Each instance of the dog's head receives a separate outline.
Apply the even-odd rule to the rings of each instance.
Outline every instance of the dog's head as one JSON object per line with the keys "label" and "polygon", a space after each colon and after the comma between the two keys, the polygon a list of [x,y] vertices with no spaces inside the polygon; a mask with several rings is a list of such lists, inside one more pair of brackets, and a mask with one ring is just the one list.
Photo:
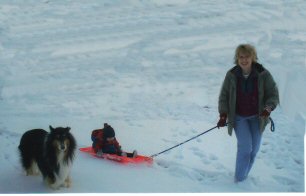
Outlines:
{"label": "dog's head", "polygon": [[49,127],[51,132],[50,131],[50,135],[52,142],[53,146],[59,151],[64,151],[65,153],[69,147],[71,140],[70,127],[65,127],[67,128],[60,127],[54,128],[50,125]]}

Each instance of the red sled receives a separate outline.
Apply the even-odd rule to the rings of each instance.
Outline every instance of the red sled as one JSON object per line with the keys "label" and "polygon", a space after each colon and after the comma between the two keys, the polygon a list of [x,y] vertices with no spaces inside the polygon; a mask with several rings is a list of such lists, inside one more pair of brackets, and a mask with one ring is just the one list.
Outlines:
{"label": "red sled", "polygon": [[109,160],[114,161],[125,164],[130,163],[136,164],[140,164],[142,163],[151,165],[153,163],[153,159],[154,158],[145,156],[139,155],[137,155],[137,156],[133,158],[129,157],[121,156],[114,154],[110,154],[104,153],[100,156],[97,155],[94,151],[92,147],[85,147],[83,148],[79,148],[80,151],[83,152],[87,153],[97,158],[100,158]]}

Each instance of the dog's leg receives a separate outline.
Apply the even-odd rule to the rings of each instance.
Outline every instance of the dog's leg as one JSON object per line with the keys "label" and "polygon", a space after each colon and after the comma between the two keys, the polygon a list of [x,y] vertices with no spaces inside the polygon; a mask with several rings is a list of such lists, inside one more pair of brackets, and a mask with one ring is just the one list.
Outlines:
{"label": "dog's leg", "polygon": [[58,190],[60,187],[58,183],[56,183],[56,180],[52,180],[51,178],[47,177],[45,179],[45,184],[46,182],[47,186],[54,190]]}
{"label": "dog's leg", "polygon": [[32,166],[33,175],[36,176],[40,175],[40,171],[36,162],[37,161],[33,161]]}
{"label": "dog's leg", "polygon": [[24,170],[26,170],[26,176],[30,176],[33,175],[33,160],[32,160],[29,166],[30,167],[28,167]]}
{"label": "dog's leg", "polygon": [[32,168],[28,168],[26,171],[26,176],[30,176],[33,175],[33,171]]}
{"label": "dog's leg", "polygon": [[72,184],[70,176],[68,175],[66,179],[65,178],[64,186],[67,188],[71,187],[71,182]]}
{"label": "dog's leg", "polygon": [[36,176],[40,174],[38,166],[36,162],[36,161],[33,160],[31,163],[30,167],[26,169],[26,175],[29,176]]}
{"label": "dog's leg", "polygon": [[52,189],[55,190],[59,190],[60,187],[58,183],[55,183],[47,185]]}

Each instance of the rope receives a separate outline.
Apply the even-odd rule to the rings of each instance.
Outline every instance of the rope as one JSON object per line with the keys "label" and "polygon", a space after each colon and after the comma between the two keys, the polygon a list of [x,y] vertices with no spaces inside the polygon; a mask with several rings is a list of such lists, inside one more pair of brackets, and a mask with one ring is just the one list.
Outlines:
{"label": "rope", "polygon": [[174,146],[163,151],[156,154],[151,155],[150,157],[152,157],[152,158],[164,153],[170,150],[186,143],[196,138],[209,132],[218,127],[219,126],[216,126],[199,134],[189,139]]}
{"label": "rope", "polygon": [[[171,150],[188,142],[192,140],[197,138],[198,137],[207,133],[217,128],[219,126],[215,126],[191,138],[176,145],[165,150],[155,154],[154,154],[149,157],[153,157],[152,158],[164,153]],[[273,132],[275,131],[275,127],[274,122],[271,117],[269,117],[271,124],[270,130]],[[243,120],[247,120],[253,118],[254,118],[257,116],[253,116],[248,118],[243,119]],[[227,121],[226,126],[230,123],[232,122],[228,122]]]}

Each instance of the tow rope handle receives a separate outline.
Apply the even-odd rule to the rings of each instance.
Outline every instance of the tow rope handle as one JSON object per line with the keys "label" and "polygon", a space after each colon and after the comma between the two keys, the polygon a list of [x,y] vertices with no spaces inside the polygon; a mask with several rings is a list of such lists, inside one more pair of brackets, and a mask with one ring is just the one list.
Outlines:
{"label": "tow rope handle", "polygon": [[269,119],[271,123],[271,127],[270,128],[271,132],[274,132],[275,130],[275,125],[273,120],[270,116]]}

